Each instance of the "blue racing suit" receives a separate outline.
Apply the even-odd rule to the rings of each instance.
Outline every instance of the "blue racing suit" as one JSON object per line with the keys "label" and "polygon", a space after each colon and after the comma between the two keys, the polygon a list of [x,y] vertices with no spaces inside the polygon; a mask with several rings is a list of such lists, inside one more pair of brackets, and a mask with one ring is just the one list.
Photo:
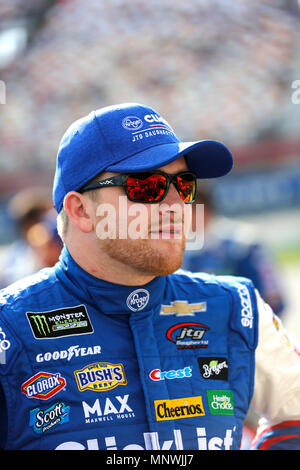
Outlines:
{"label": "blue racing suit", "polygon": [[244,278],[218,277],[203,274],[195,275],[183,271],[164,277],[157,277],[147,284],[137,287],[118,285],[95,278],[76,265],[65,246],[56,267],[42,271],[12,285],[1,291],[0,329],[0,434],[2,449],[117,449],[176,450],[189,449],[210,450],[239,448],[243,423],[253,394],[255,354],[258,338],[258,317],[256,295],[251,282]]}

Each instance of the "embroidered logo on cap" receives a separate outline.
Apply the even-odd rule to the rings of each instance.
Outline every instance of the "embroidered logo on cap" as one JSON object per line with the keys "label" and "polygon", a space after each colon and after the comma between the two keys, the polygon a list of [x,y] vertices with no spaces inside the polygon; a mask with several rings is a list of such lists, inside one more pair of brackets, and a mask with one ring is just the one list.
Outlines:
{"label": "embroidered logo on cap", "polygon": [[142,126],[143,128],[143,122],[139,117],[133,116],[128,116],[122,120],[122,125],[124,129],[131,131],[139,130]]}

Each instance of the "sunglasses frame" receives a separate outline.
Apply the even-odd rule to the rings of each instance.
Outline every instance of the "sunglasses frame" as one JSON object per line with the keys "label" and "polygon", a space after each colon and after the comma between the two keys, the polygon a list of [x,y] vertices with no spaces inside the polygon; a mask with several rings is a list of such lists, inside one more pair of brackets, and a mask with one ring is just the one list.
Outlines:
{"label": "sunglasses frame", "polygon": [[[195,190],[194,197],[192,201],[184,201],[185,204],[192,204],[195,200],[197,189],[196,179],[196,175],[190,171],[183,171],[176,174],[169,174],[159,170],[155,171],[150,171],[131,173],[122,174],[107,178],[86,186],[77,191],[81,193],[88,191],[105,187],[120,186],[124,187],[126,195],[130,201],[134,202],[138,202],[150,204],[161,202],[166,196],[168,192],[171,183],[173,183],[180,196],[177,178],[183,175],[188,174],[192,176],[195,182]],[[143,175],[144,177],[148,174],[149,176],[157,174],[162,175],[166,178],[167,185],[165,191],[162,196],[158,199],[154,201],[140,201],[130,198],[127,187],[127,178],[130,177],[134,178],[138,178],[138,175]]]}

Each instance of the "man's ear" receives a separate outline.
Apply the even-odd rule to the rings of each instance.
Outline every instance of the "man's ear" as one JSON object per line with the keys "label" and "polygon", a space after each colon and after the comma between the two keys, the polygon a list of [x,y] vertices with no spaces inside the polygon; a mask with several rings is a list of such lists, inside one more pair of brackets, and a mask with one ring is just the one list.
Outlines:
{"label": "man's ear", "polygon": [[83,232],[88,233],[93,230],[94,226],[92,215],[92,201],[84,195],[74,191],[70,191],[65,197],[64,202],[64,208],[70,220],[77,228]]}

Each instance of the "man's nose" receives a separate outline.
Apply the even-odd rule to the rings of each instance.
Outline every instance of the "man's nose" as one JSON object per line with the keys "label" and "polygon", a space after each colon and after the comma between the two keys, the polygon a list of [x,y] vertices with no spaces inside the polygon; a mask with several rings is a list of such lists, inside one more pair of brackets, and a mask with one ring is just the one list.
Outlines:
{"label": "man's nose", "polygon": [[183,206],[184,206],[184,202],[180,195],[179,194],[173,182],[172,182],[169,187],[168,193],[167,194],[165,198],[162,202],[163,202],[170,205],[175,204],[179,204]]}

